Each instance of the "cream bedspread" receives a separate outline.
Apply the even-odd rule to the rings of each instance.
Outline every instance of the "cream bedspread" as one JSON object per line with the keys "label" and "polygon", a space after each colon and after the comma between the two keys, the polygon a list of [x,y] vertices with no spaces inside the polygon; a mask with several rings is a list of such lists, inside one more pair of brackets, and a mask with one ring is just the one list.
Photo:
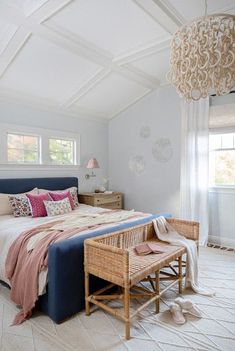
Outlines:
{"label": "cream bedspread", "polygon": [[[46,217],[37,218],[25,217],[16,218],[10,215],[0,216],[0,279],[10,285],[10,284],[5,274],[5,264],[8,251],[10,247],[16,238],[23,232],[27,230],[31,229],[40,225],[46,223],[60,219],[64,219],[66,221],[63,223],[64,229],[68,226],[72,227],[71,226],[71,219],[74,225],[81,226],[85,223],[92,222],[97,222],[96,215],[99,217],[104,215],[99,215],[105,210],[102,208],[97,208],[82,204],[79,204],[79,206],[76,210],[71,213],[62,216]],[[131,219],[127,219],[134,214],[138,216],[138,212],[128,211],[129,215],[126,211],[122,211],[122,214],[118,213],[112,215],[112,224],[107,219],[107,224],[102,225],[102,228],[107,227],[114,227],[115,218],[118,226],[118,221],[122,220],[125,222],[131,221]],[[39,295],[44,293],[47,280],[47,271],[43,271],[39,278]],[[82,232],[84,234],[92,232],[94,230],[86,230]],[[35,245],[35,241],[33,241],[29,244],[33,247]],[[40,235],[38,239],[40,240]],[[82,233],[80,232],[78,235]]]}
{"label": "cream bedspread", "polygon": [[[8,251],[11,245],[16,238],[23,232],[38,226],[39,225],[50,222],[50,221],[54,221],[59,218],[65,218],[69,216],[69,214],[63,216],[47,217],[34,218],[28,217],[22,217],[16,218],[12,215],[8,215],[0,216],[0,280],[1,280],[9,284],[9,282],[5,276],[5,263]],[[79,208],[72,212],[78,214],[82,213],[93,214],[97,214],[105,210],[103,209],[93,207],[81,204],[80,203]]]}

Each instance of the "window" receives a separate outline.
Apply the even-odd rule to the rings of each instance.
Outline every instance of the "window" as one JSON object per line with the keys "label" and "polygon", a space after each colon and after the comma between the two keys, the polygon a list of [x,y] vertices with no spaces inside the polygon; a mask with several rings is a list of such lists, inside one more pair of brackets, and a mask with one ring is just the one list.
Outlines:
{"label": "window", "polygon": [[75,140],[69,140],[54,138],[50,138],[49,141],[49,154],[50,160],[52,164],[61,165],[73,165],[75,162]]}
{"label": "window", "polygon": [[80,163],[80,135],[77,133],[38,128],[20,125],[15,125],[0,123],[0,169],[6,168],[7,170],[12,169],[16,170],[21,169],[51,169],[70,168],[77,167]]}
{"label": "window", "polygon": [[40,163],[40,158],[39,137],[37,137],[39,136],[8,133],[7,136],[7,159],[9,163],[17,163],[36,164]]}
{"label": "window", "polygon": [[225,134],[216,134],[210,135],[210,186],[235,186],[235,133],[227,133]]}

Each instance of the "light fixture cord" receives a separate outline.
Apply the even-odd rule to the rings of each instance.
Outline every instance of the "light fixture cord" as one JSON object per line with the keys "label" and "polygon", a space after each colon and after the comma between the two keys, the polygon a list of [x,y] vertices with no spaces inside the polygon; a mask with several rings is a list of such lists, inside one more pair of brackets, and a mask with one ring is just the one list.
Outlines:
{"label": "light fixture cord", "polygon": [[207,15],[207,9],[208,7],[207,0],[205,0],[205,18]]}

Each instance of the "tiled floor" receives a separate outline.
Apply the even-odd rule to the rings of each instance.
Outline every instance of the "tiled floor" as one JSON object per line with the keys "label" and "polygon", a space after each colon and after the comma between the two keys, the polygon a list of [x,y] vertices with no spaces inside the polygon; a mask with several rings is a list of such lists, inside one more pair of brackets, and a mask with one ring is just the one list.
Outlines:
{"label": "tiled floor", "polygon": [[161,312],[158,316],[152,312],[153,308],[143,311],[135,321],[132,330],[132,340],[124,341],[124,327],[122,323],[109,315],[99,310],[95,311],[90,317],[86,317],[84,313],[80,313],[61,325],[56,325],[47,317],[39,313],[21,326],[11,327],[10,324],[17,310],[9,299],[9,291],[0,285],[0,351],[7,351],[19,350],[24,351],[66,351],[97,350],[162,351],[183,351],[196,350],[235,351],[235,253],[212,248],[200,249],[200,270],[201,282],[206,285],[216,290],[216,296],[211,298],[186,292],[197,303],[203,313],[202,320],[187,316],[187,323],[182,326],[177,326],[171,321],[168,309],[169,302],[176,297],[177,293],[173,290],[166,293],[161,302]]}

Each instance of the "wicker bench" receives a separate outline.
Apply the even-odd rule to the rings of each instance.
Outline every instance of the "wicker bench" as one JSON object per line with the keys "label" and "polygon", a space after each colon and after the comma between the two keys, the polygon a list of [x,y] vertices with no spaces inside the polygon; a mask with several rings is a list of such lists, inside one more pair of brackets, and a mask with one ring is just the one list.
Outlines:
{"label": "wicker bench", "polygon": [[[152,222],[146,224],[137,226],[121,231],[92,238],[85,240],[84,266],[85,272],[85,293],[86,315],[90,315],[90,303],[97,305],[125,322],[125,333],[126,339],[130,339],[130,320],[139,312],[151,303],[155,302],[156,314],[159,310],[160,296],[175,284],[178,284],[179,293],[182,293],[182,282],[184,275],[182,269],[182,255],[186,253],[184,247],[170,245],[166,243],[158,241],[155,234]],[[185,221],[174,219],[167,219],[177,231],[186,237],[194,240],[198,240],[199,232],[199,225],[197,222]],[[140,243],[145,241],[158,242],[158,244],[164,246],[164,253],[141,256],[137,255],[135,251],[135,246]],[[90,295],[89,288],[89,275],[91,274],[108,281],[110,284]],[[147,298],[147,301],[140,306],[135,312],[130,315],[130,298],[139,299]],[[109,306],[106,302],[112,300],[123,300],[124,310],[122,314],[119,309]],[[160,292],[160,279],[174,281]],[[162,271],[164,267],[170,267],[172,272]],[[117,292],[112,289],[116,286],[118,286]],[[178,261],[176,266],[171,263]],[[146,281],[150,282],[149,286],[146,285]]]}

